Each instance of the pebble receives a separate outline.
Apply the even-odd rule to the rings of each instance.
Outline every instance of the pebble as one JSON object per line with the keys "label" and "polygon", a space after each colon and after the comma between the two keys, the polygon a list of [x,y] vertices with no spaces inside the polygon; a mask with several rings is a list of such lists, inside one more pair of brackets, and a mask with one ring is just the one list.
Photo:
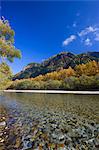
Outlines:
{"label": "pebble", "polygon": [[25,117],[25,119],[23,114],[20,114],[20,119],[16,117],[17,118],[10,118],[8,124],[4,121],[0,122],[0,127],[4,128],[5,131],[0,132],[0,143],[6,142],[5,137],[8,139],[6,140],[10,142],[9,144],[8,142],[10,149],[17,150],[15,149],[22,150],[27,150],[31,149],[36,150],[50,150],[48,149],[54,150],[57,146],[57,150],[80,150],[84,149],[86,150],[90,149],[91,150],[95,150],[95,148],[99,147],[98,135],[99,133],[99,125],[94,122],[80,118],[69,113],[70,114],[64,114],[66,113],[61,114],[57,113],[58,112],[52,113],[47,111],[46,113],[42,111],[42,112],[43,113],[39,114],[35,110],[33,115],[31,112],[31,117]]}
{"label": "pebble", "polygon": [[3,143],[4,141],[4,139],[0,138],[0,143]]}
{"label": "pebble", "polygon": [[6,124],[6,122],[4,121],[2,122],[0,122],[0,126],[5,126]]}

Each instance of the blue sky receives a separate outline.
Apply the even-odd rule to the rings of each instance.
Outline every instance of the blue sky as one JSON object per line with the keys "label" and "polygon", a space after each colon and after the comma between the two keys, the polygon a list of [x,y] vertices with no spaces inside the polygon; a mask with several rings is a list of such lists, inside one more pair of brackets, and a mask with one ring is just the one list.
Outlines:
{"label": "blue sky", "polygon": [[50,2],[36,1],[38,2],[32,1],[20,1],[22,2],[16,1],[2,1],[1,6],[1,13],[5,18],[9,20],[10,24],[15,31],[15,44],[16,48],[20,49],[22,53],[22,58],[21,60],[15,59],[14,63],[9,65],[12,67],[14,73],[16,73],[20,71],[25,66],[29,63],[32,62],[40,62],[49,57],[58,53],[62,51],[67,51],[72,52],[76,54],[88,51],[99,51],[99,2],[97,1],[94,2],[90,1],[84,2],[83,0],[82,2],[78,1],[73,1],[67,2],[69,1],[58,2],[54,1]]}

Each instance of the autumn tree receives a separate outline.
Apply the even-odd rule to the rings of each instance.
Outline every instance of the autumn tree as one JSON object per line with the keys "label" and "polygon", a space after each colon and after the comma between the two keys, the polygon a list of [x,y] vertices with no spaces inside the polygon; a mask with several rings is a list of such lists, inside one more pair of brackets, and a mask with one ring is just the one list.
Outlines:
{"label": "autumn tree", "polygon": [[15,34],[13,29],[11,28],[9,23],[8,21],[3,18],[5,17],[1,17],[0,22],[0,56],[1,62],[5,62],[7,60],[11,62],[13,62],[14,58],[21,58],[21,54],[19,50],[15,48],[14,43],[14,34]]}
{"label": "autumn tree", "polygon": [[11,83],[10,79],[12,74],[12,72],[9,66],[5,63],[1,63],[0,66],[0,89],[6,89]]}
{"label": "autumn tree", "polygon": [[65,79],[67,77],[74,76],[75,74],[74,68],[73,70],[70,66],[68,69],[63,69],[58,72],[59,76],[59,79]]}
{"label": "autumn tree", "polygon": [[93,76],[99,73],[99,62],[97,62],[93,60],[94,61],[88,62],[90,63],[86,63],[86,75],[91,76]]}
{"label": "autumn tree", "polygon": [[95,75],[99,73],[99,62],[93,61],[91,61],[85,64],[82,64],[78,65],[75,67],[76,75],[79,76],[84,75],[91,76]]}
{"label": "autumn tree", "polygon": [[3,76],[8,77],[6,76],[10,76],[12,71],[11,70],[7,64],[5,63],[1,63],[0,66],[0,77]]}
{"label": "autumn tree", "polygon": [[15,34],[13,29],[11,28],[9,23],[8,21],[3,18],[5,17],[1,17],[0,22],[0,63],[1,61],[0,68],[0,89],[6,88],[8,83],[9,83],[10,79],[9,78],[12,74],[12,72],[10,68],[7,64],[7,61],[13,62],[14,60],[14,58],[21,58],[21,54],[19,50],[15,48],[14,43],[14,34]]}
{"label": "autumn tree", "polygon": [[47,80],[53,79],[51,80],[57,80],[58,78],[58,73],[56,71],[49,73],[45,74],[44,78],[45,82]]}

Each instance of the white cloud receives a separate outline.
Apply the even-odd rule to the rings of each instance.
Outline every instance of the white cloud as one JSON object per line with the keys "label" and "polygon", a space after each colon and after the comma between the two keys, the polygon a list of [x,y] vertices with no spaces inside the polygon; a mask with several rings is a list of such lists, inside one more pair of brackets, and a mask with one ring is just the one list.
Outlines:
{"label": "white cloud", "polygon": [[86,28],[79,33],[77,34],[81,37],[84,36],[90,33],[96,33],[94,32],[99,31],[99,28],[90,26]]}
{"label": "white cloud", "polygon": [[[79,32],[78,35],[84,43],[86,46],[92,46],[93,44],[93,42],[98,42],[99,40],[99,27],[95,26],[90,26],[88,27],[87,27]],[[87,38],[88,35],[90,38]],[[90,39],[91,37],[91,41]]]}
{"label": "white cloud", "polygon": [[77,38],[76,37],[75,35],[71,35],[71,36],[63,41],[63,46],[66,46]]}
{"label": "white cloud", "polygon": [[99,41],[99,33],[95,33],[96,37],[95,36],[95,41]]}
{"label": "white cloud", "polygon": [[[73,41],[77,39],[80,40],[81,43],[87,46],[91,46],[97,42],[99,42],[99,26],[95,26],[97,25],[93,26],[89,26],[82,30],[78,33],[76,34],[78,35],[72,35],[63,41],[62,45],[65,46],[66,46]],[[76,27],[77,25],[77,24],[75,21],[72,26],[72,27]]]}
{"label": "white cloud", "polygon": [[75,21],[72,26],[75,27],[77,27],[77,23]]}
{"label": "white cloud", "polygon": [[92,46],[92,43],[90,39],[88,38],[84,41],[85,43],[85,45],[90,46]]}

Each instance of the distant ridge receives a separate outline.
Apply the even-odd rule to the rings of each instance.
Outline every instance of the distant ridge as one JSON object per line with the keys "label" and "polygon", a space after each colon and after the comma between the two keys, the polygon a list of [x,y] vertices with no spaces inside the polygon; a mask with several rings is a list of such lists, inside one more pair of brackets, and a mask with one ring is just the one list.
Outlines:
{"label": "distant ridge", "polygon": [[93,60],[98,61],[99,61],[99,52],[89,52],[83,53],[76,55],[72,53],[68,52],[62,52],[53,56],[48,59],[47,59],[41,63],[34,63],[36,62],[28,64],[26,67],[24,67],[22,71],[17,74],[13,77],[13,80],[19,79],[23,79],[35,77],[41,74],[42,74],[42,75],[47,73],[50,72],[62,69],[62,68],[64,69],[69,67],[70,65],[73,68],[77,65],[79,64],[86,63]]}

